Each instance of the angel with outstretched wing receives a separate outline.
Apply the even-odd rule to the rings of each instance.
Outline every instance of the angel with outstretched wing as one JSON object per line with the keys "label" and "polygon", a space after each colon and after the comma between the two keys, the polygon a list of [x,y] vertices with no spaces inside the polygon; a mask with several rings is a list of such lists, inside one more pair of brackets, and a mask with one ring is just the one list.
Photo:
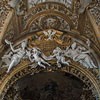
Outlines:
{"label": "angel with outstretched wing", "polygon": [[48,36],[48,39],[46,40],[52,40],[52,36],[56,34],[56,31],[48,30],[47,32],[45,31],[42,32],[46,35],[44,36]]}

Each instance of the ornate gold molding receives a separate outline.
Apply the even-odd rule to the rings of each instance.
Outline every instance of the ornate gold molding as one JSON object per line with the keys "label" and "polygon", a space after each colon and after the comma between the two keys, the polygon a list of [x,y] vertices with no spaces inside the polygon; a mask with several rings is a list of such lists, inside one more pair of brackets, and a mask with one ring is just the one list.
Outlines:
{"label": "ornate gold molding", "polygon": [[[17,68],[13,70],[10,74],[5,76],[3,79],[1,85],[0,83],[0,88],[1,100],[2,100],[2,99],[6,94],[7,90],[19,79],[23,77],[28,74],[34,73],[38,73],[42,71],[46,72],[53,71],[53,72],[59,70],[57,71],[61,71],[69,73],[77,77],[81,80],[91,89],[91,88],[95,90],[99,97],[100,97],[100,92],[99,81],[97,81],[97,80],[91,72],[79,65],[74,62],[69,66],[66,66],[59,69],[60,68],[55,67],[44,69],[35,68],[35,67],[36,66],[37,66],[35,63],[33,67],[34,67],[34,68],[32,68],[29,66],[28,67],[29,63],[28,61],[23,61],[21,64],[16,67]],[[57,65],[52,65],[55,66]],[[24,62],[24,66],[23,64]]]}
{"label": "ornate gold molding", "polygon": [[[0,82],[0,90],[1,100],[3,100],[3,98],[6,94],[9,88],[18,80],[28,74],[35,73],[39,73],[41,71],[47,71],[45,72],[52,71],[63,71],[71,74],[77,77],[85,83],[90,89],[94,90],[93,93],[94,93],[100,97],[100,86],[99,81],[97,77],[98,71],[98,69],[89,69],[85,67],[78,62],[76,62],[71,59],[70,58],[71,62],[69,66],[68,65],[64,65],[60,68],[57,67],[56,61],[48,61],[52,66],[45,69],[41,68],[35,63],[34,62],[32,67],[29,66],[31,65],[30,61],[26,59],[27,60],[22,60],[21,63],[19,63],[15,68],[14,67],[10,73],[6,74],[6,69],[1,69],[2,72],[1,77],[2,75]],[[67,45],[68,46],[72,44],[72,37],[68,34],[62,34],[64,33],[53,29],[50,30],[55,31],[56,31],[56,35],[55,33],[50,39],[49,36],[50,35],[46,35],[42,32],[44,31],[38,32],[35,34],[30,35],[25,38],[28,39],[28,47],[33,48],[33,47],[37,47],[41,49],[43,53],[49,56],[52,52],[57,46],[63,49],[64,47],[65,49]],[[94,71],[96,74],[96,75],[93,73]],[[44,30],[47,31],[48,33],[48,30]],[[67,57],[66,59],[68,59]]]}
{"label": "ornate gold molding", "polygon": [[[86,47],[86,50],[88,48],[86,44],[87,37],[80,33],[75,28],[75,23],[77,24],[78,18],[79,17],[74,16],[73,15],[71,11],[64,6],[63,4],[51,2],[52,3],[47,2],[36,6],[35,8],[31,8],[29,12],[24,16],[19,16],[19,20],[17,21],[20,21],[21,25],[18,25],[22,27],[20,34],[19,32],[20,40],[19,40],[14,41],[16,42],[15,47],[17,48],[19,44],[17,46],[17,42],[20,42],[21,39],[22,40],[26,37],[30,43],[29,46],[30,48],[35,47],[39,47],[46,55],[50,55],[51,51],[53,51],[54,48],[58,46],[62,48],[61,49],[65,48],[71,44],[72,44],[72,39],[78,40],[80,45],[81,44]],[[71,65],[69,66],[64,66],[61,68],[57,68],[56,62],[54,61],[50,61],[53,67],[51,68],[41,69],[43,68],[32,68],[28,65],[30,65],[30,63],[28,60],[24,60],[17,66],[8,74],[5,73],[6,69],[2,69],[2,67],[0,73],[1,78],[0,83],[0,92],[1,100],[6,94],[6,93],[9,89],[9,87],[22,77],[30,73],[38,73],[41,71],[48,71],[46,72],[53,71],[57,71],[57,70],[66,72],[71,74],[77,77],[83,81],[89,88],[92,88],[92,90],[95,90],[99,97],[100,99],[100,82],[97,77],[98,71],[98,69],[91,70],[86,68],[79,63],[75,62],[72,59],[71,61]],[[5,17],[8,17],[4,20],[4,24],[2,28],[0,39],[0,44],[8,27],[14,13],[14,10],[11,10],[7,16]],[[100,64],[100,60],[97,59],[100,58],[100,49],[93,40],[91,43],[92,45],[89,47],[93,50],[93,54],[96,54],[96,60],[94,56],[93,60],[97,63],[99,62]],[[57,16],[56,18],[58,22],[58,23],[55,23],[54,27],[50,27],[44,28],[43,23],[46,17],[47,18],[55,18],[53,17]],[[99,38],[99,30],[96,26],[93,19],[88,11],[87,10],[87,14],[89,18],[94,29],[93,29],[98,36]],[[67,26],[67,24],[69,28],[66,32],[63,27],[61,31],[63,31],[64,32],[57,31],[63,26],[58,27],[56,26],[58,25],[60,20],[64,20],[65,21],[64,25]],[[43,34],[43,31],[48,31],[49,28],[50,30],[58,32],[51,38]],[[4,45],[0,45],[0,46],[2,50],[0,50],[3,54]],[[34,29],[33,25],[35,24],[35,28],[37,28],[37,30],[33,31]],[[31,30],[30,32],[30,28],[33,28],[32,32]],[[60,39],[64,36],[66,36],[62,39],[64,40]],[[73,19],[73,17],[77,18],[75,19]],[[37,66],[35,63],[33,64],[36,66]],[[54,29],[57,27],[57,29],[57,30]],[[50,25],[53,26],[53,25],[54,24]],[[75,20],[76,22],[74,23]],[[65,32],[64,34],[62,33]]]}

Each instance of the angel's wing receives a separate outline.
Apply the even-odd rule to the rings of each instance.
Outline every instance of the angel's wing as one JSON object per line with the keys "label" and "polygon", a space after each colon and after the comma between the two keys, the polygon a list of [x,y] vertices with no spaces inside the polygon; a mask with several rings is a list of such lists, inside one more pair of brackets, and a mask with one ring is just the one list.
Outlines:
{"label": "angel's wing", "polygon": [[87,39],[86,43],[88,46],[89,48],[91,43],[90,41],[91,40]]}
{"label": "angel's wing", "polygon": [[74,49],[75,49],[77,45],[75,41],[71,46],[73,50]]}
{"label": "angel's wing", "polygon": [[52,34],[52,30],[48,30],[48,34],[51,35]]}
{"label": "angel's wing", "polygon": [[48,33],[49,32],[44,31],[43,32],[47,37]]}
{"label": "angel's wing", "polygon": [[52,35],[56,34],[56,31],[54,31],[53,30]]}
{"label": "angel's wing", "polygon": [[10,44],[12,43],[6,39],[5,38],[5,43]]}

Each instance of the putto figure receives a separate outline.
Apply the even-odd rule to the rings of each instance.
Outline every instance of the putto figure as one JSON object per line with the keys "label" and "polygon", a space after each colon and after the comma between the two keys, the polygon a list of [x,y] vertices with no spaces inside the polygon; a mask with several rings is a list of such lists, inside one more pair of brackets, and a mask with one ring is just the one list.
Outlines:
{"label": "putto figure", "polygon": [[44,68],[45,68],[47,67],[43,64],[49,65],[47,66],[51,66],[48,62],[44,61],[49,59],[45,59],[47,58],[42,55],[44,55],[39,48],[34,48],[36,47],[33,48],[29,51],[27,53],[28,56],[30,61],[33,62],[35,62],[40,66]]}
{"label": "putto figure", "polygon": [[69,66],[69,64],[70,60],[66,61],[65,60],[65,56],[63,50],[62,50],[58,47],[56,47],[53,51],[53,55],[49,57],[54,58],[58,59],[57,60],[57,64],[60,69],[61,65],[61,64],[65,64]]}
{"label": "putto figure", "polygon": [[23,59],[23,57],[24,57],[26,53],[26,49],[25,49],[27,45],[27,40],[22,41],[21,43],[21,47],[17,49],[14,49],[11,42],[7,40],[4,41],[9,45],[10,45],[11,51],[8,55],[4,55],[2,58],[2,61],[4,61],[8,67],[7,73],[9,73],[12,68],[13,67],[20,63],[21,59]]}
{"label": "putto figure", "polygon": [[56,31],[54,31],[50,29],[51,30],[45,31],[42,32],[46,35],[44,36],[48,36],[48,39],[46,40],[52,40],[54,35],[56,34]]}

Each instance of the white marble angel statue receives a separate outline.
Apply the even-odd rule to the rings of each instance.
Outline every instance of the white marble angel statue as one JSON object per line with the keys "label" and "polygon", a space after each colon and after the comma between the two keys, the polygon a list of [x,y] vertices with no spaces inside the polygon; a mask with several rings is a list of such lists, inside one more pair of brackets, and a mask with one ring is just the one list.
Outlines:
{"label": "white marble angel statue", "polygon": [[63,64],[69,65],[70,60],[66,61],[65,60],[65,56],[63,50],[62,50],[58,47],[56,47],[53,51],[53,55],[49,57],[54,58],[58,59],[57,60],[57,64],[60,69],[62,63]]}
{"label": "white marble angel statue", "polygon": [[90,51],[85,49],[84,47],[76,47],[79,48],[79,54],[75,59],[75,61],[78,61],[82,64],[88,68],[97,68],[97,67],[94,63],[89,55]]}
{"label": "white marble angel statue", "polygon": [[77,49],[77,45],[75,41],[71,46],[66,47],[65,54],[66,56],[72,58],[74,61],[75,59],[79,54],[79,50]]}
{"label": "white marble angel statue", "polygon": [[[12,68],[13,67],[20,63],[21,59],[25,56],[26,52],[25,47],[26,49],[27,44],[27,40],[22,41],[21,43],[21,47],[17,49],[14,49],[11,42],[7,40],[4,41],[9,45],[10,45],[11,51],[8,55],[4,55],[2,58],[2,61],[4,61],[8,67],[7,73],[9,73]],[[6,56],[6,60],[4,60],[5,58]]]}
{"label": "white marble angel statue", "polygon": [[94,68],[92,67],[96,68],[96,67],[91,58],[89,55],[90,51],[88,50],[86,50],[86,48],[79,46],[78,47],[75,41],[71,46],[72,47],[67,47],[65,53],[66,56],[71,58],[75,61],[79,62],[85,66],[85,67],[90,68]]}
{"label": "white marble angel statue", "polygon": [[40,66],[44,68],[46,68],[45,64],[49,66],[52,66],[47,62],[44,60],[49,60],[45,58],[47,57],[42,55],[44,55],[39,48],[33,47],[35,48],[33,48],[29,51],[27,53],[28,56],[30,61],[33,62],[35,62]]}
{"label": "white marble angel statue", "polygon": [[52,36],[56,34],[56,31],[54,31],[50,29],[51,30],[45,31],[42,32],[47,36],[48,36],[48,39],[46,40],[52,40]]}

